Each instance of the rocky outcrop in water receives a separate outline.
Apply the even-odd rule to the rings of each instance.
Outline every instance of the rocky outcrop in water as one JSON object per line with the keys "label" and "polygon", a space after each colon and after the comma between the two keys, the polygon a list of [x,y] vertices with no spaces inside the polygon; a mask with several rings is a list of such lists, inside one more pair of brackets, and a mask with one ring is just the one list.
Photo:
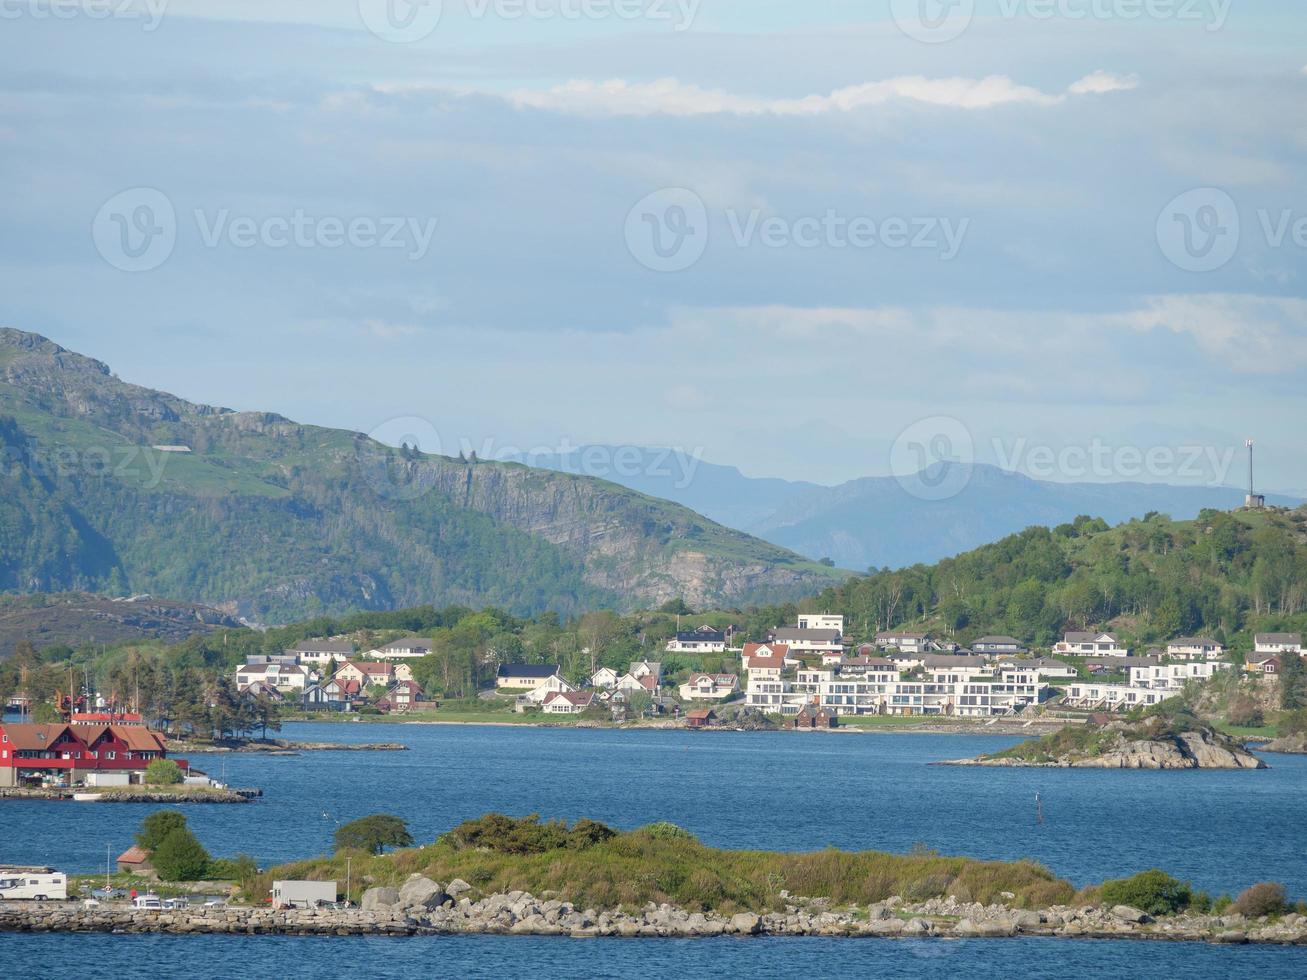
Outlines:
{"label": "rocky outcrop in water", "polygon": [[1096,742],[1092,751],[1071,751],[1062,754],[1050,749],[1051,755],[1039,751],[1040,739],[1022,754],[1001,754],[966,760],[953,760],[944,764],[969,766],[1176,770],[1203,769],[1266,769],[1268,765],[1230,738],[1207,728],[1145,738],[1133,737],[1123,729],[1106,733],[1104,738]]}

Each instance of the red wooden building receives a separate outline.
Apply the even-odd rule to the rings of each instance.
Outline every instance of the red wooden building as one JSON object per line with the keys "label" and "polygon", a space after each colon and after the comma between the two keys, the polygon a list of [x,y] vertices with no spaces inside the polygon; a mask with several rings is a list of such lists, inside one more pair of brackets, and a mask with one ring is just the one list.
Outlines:
{"label": "red wooden building", "polygon": [[[168,757],[164,736],[143,726],[128,724],[16,724],[0,724],[0,786],[17,786],[37,782],[50,776],[71,784],[84,782],[87,773],[142,773],[152,760]],[[190,768],[185,759],[173,759],[185,771]]]}

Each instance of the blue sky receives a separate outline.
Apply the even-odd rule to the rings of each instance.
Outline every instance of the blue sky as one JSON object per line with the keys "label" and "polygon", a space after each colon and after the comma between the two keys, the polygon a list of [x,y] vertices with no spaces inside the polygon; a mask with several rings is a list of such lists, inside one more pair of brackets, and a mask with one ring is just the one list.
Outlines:
{"label": "blue sky", "polygon": [[[424,448],[491,454],[598,442],[677,446],[750,473],[829,482],[888,472],[918,450],[1013,464],[1046,478],[1240,482],[1230,451],[1255,434],[1267,486],[1306,488],[1307,222],[1306,14],[1275,0],[959,0],[933,37],[914,0],[798,4],[751,0],[455,0],[411,11],[418,39],[397,44],[382,0],[134,0],[127,16],[100,17],[122,2],[0,1],[0,324],[36,331],[108,362],[125,378],[191,398],[362,431],[422,433]],[[1185,467],[1178,460],[1196,448],[1219,462]]]}

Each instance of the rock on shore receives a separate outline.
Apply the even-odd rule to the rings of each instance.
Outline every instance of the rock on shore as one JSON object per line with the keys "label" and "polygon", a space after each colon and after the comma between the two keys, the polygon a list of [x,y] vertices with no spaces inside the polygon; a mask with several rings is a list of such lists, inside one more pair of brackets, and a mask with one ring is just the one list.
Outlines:
{"label": "rock on shore", "polygon": [[1307,734],[1298,734],[1286,736],[1272,740],[1259,746],[1264,751],[1292,754],[1307,754]]}
{"label": "rock on shore", "polygon": [[1102,938],[1307,945],[1307,917],[1291,914],[1279,919],[1246,919],[1242,916],[1186,915],[1155,919],[1134,908],[1053,907],[1037,911],[961,902],[949,897],[910,905],[895,897],[868,907],[833,907],[824,899],[791,899],[784,911],[722,915],[648,903],[641,912],[583,909],[557,898],[545,900],[517,890],[472,901],[463,882],[446,885],[415,875],[399,888],[374,888],[365,893],[362,909],[275,910],[267,908],[234,907],[168,911],[149,911],[107,906],[89,908],[73,903],[0,903],[0,931],[21,932],[44,931],[186,934],[379,935],[499,934],[586,937],[824,936],[910,938],[997,938],[1028,936],[1087,939]]}

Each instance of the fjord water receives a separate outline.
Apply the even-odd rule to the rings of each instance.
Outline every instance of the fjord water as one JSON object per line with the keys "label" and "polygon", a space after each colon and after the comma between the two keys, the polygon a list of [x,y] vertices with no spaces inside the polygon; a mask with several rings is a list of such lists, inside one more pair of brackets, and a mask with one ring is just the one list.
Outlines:
{"label": "fjord water", "polygon": [[85,974],[90,962],[96,975],[127,977],[290,977],[313,980],[352,975],[379,978],[433,976],[495,980],[511,977],[568,978],[676,978],[698,975],[721,977],[907,977],[936,980],[1036,977],[1046,980],[1083,980],[1088,977],[1185,977],[1189,980],[1254,977],[1260,980],[1297,980],[1307,966],[1307,951],[1291,948],[1112,941],[1081,942],[1040,939],[951,941],[812,939],[623,940],[485,936],[401,938],[307,938],[303,937],[0,935],[0,950],[11,963],[23,963],[26,976],[61,977]]}
{"label": "fjord water", "polygon": [[[465,819],[491,810],[567,818],[589,817],[626,829],[657,820],[672,820],[712,846],[790,850],[822,848],[908,850],[920,843],[946,853],[989,859],[1034,858],[1079,886],[1159,866],[1213,893],[1233,892],[1262,879],[1280,880],[1294,897],[1307,897],[1307,756],[1267,755],[1271,770],[1175,772],[957,768],[931,764],[1000,749],[1019,740],[1010,737],[909,734],[683,732],[336,723],[285,725],[284,738],[342,742],[398,741],[411,746],[407,752],[308,752],[294,757],[241,754],[194,756],[191,761],[235,786],[261,786],[265,797],[248,805],[194,805],[184,808],[191,824],[212,854],[252,853],[263,865],[325,853],[337,823],[378,811],[402,815],[420,844]],[[114,856],[125,848],[151,805],[0,800],[0,863],[48,863],[75,873],[103,869],[107,844]],[[1043,823],[1036,820],[1035,793],[1043,800]]]}

